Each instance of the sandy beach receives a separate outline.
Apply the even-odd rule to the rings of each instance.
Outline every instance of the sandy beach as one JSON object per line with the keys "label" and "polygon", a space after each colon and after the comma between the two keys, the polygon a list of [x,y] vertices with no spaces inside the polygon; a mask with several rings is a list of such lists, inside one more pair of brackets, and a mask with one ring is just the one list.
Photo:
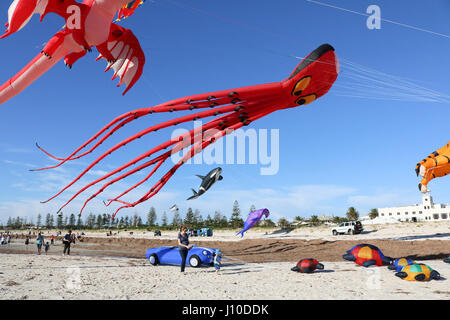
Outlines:
{"label": "sandy beach", "polygon": [[[260,299],[291,299],[295,300],[316,299],[371,299],[382,300],[405,299],[450,299],[450,287],[447,279],[422,283],[404,281],[394,276],[393,272],[384,267],[366,269],[355,264],[347,262],[324,262],[325,270],[309,274],[303,274],[290,271],[292,264],[287,262],[257,263],[244,263],[225,261],[221,275],[216,275],[212,268],[188,269],[185,275],[181,275],[177,266],[152,266],[142,259],[91,257],[34,256],[19,254],[6,254],[2,256],[0,280],[2,299],[116,299],[205,299],[249,300]],[[450,274],[450,265],[440,261],[434,260],[425,262],[444,275]]]}
{"label": "sandy beach", "polygon": [[[291,299],[295,300],[314,299],[371,299],[382,300],[405,299],[448,300],[450,296],[450,265],[441,261],[450,254],[450,223],[428,223],[420,224],[404,223],[394,225],[366,226],[364,234],[331,236],[330,227],[303,228],[290,231],[255,229],[247,233],[243,239],[234,237],[234,231],[216,232],[213,237],[191,237],[191,243],[195,245],[222,249],[224,256],[223,266],[220,274],[216,275],[212,267],[188,268],[185,275],[180,274],[178,266],[159,265],[152,267],[145,258],[145,249],[158,246],[175,245],[176,232],[163,232],[162,237],[154,237],[152,232],[123,232],[107,238],[106,233],[88,233],[83,241],[72,246],[71,256],[62,256],[62,245],[58,239],[50,249],[48,255],[37,255],[34,240],[26,248],[23,239],[13,239],[11,245],[0,246],[0,299],[157,299],[168,300],[184,298],[195,299],[247,300],[254,299]],[[421,283],[401,280],[385,267],[364,268],[342,259],[342,254],[357,243],[368,243],[378,246],[384,254],[394,258],[408,256],[421,263],[425,263],[440,272],[442,279]],[[294,273],[290,270],[300,258],[316,258],[325,265],[325,269],[311,274]]]}

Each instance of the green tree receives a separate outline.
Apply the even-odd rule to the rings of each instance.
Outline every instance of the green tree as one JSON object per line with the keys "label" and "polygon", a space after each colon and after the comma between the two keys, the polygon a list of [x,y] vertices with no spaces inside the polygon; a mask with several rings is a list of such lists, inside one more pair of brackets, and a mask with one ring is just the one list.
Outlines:
{"label": "green tree", "polygon": [[53,226],[52,220],[52,216],[49,212],[46,216],[45,224],[47,228],[52,228]]}
{"label": "green tree", "polygon": [[264,222],[264,226],[273,228],[274,227],[276,226],[274,222],[270,219],[265,219]]}
{"label": "green tree", "polygon": [[177,228],[180,227],[183,222],[183,220],[180,215],[178,211],[175,211],[171,225],[173,228]]}
{"label": "green tree", "polygon": [[89,229],[93,229],[95,225],[95,215],[94,215],[91,213],[90,213],[87,218],[86,221],[86,227]]}
{"label": "green tree", "polygon": [[98,214],[97,217],[95,226],[97,229],[101,229],[102,227],[103,222],[103,218],[102,215]]}
{"label": "green tree", "polygon": [[57,220],[56,224],[58,229],[62,229],[64,227],[63,224],[63,214],[62,212],[57,216]]}
{"label": "green tree", "polygon": [[73,213],[70,216],[68,225],[69,223],[69,226],[68,227],[72,229],[75,227],[76,219],[75,221],[75,216]]}
{"label": "green tree", "polygon": [[41,221],[42,217],[40,213],[39,213],[37,217],[36,227],[37,225],[38,229],[41,225]]}
{"label": "green tree", "polygon": [[353,221],[359,220],[358,219],[359,217],[359,213],[354,207],[350,207],[347,212],[346,215],[348,220]]}
{"label": "green tree", "polygon": [[288,228],[290,225],[290,224],[287,219],[282,217],[278,221],[278,226],[282,229]]}
{"label": "green tree", "polygon": [[161,221],[163,227],[167,227],[168,223],[167,215],[165,211],[164,210]]}
{"label": "green tree", "polygon": [[188,210],[186,214],[186,216],[184,220],[184,224],[188,226],[193,226],[194,224],[194,214],[192,208],[188,208]]}
{"label": "green tree", "polygon": [[137,212],[135,211],[133,215],[133,219],[132,224],[133,227],[137,227],[138,225],[139,216]]}
{"label": "green tree", "polygon": [[209,213],[204,221],[204,226],[207,227],[212,227],[214,222],[211,216],[210,215]]}
{"label": "green tree", "polygon": [[203,227],[203,219],[202,215],[201,215],[199,210],[196,209],[194,212],[193,217],[193,224],[195,228],[199,228]]}
{"label": "green tree", "polygon": [[369,214],[370,219],[374,219],[379,216],[378,210],[374,208],[373,210],[372,208]]}
{"label": "green tree", "polygon": [[318,225],[320,222],[320,220],[319,220],[317,215],[312,215],[310,219],[310,222],[314,225]]}
{"label": "green tree", "polygon": [[155,226],[157,218],[156,212],[154,207],[151,207],[148,213],[147,218],[147,225],[151,227],[154,226]]}
{"label": "green tree", "polygon": [[77,229],[82,229],[83,227],[83,223],[81,217],[81,215],[78,215],[77,221],[76,223]]}
{"label": "green tree", "polygon": [[237,200],[235,200],[233,205],[233,209],[232,214],[230,220],[230,224],[232,228],[241,228],[244,224],[244,222],[241,217],[240,212],[239,204]]}
{"label": "green tree", "polygon": [[219,223],[219,227],[221,228],[225,228],[229,226],[228,225],[229,223],[227,218],[224,214],[223,216],[222,214],[221,219]]}
{"label": "green tree", "polygon": [[213,220],[213,227],[219,227],[221,226],[222,218],[222,213],[221,215],[220,211],[215,211],[214,217]]}

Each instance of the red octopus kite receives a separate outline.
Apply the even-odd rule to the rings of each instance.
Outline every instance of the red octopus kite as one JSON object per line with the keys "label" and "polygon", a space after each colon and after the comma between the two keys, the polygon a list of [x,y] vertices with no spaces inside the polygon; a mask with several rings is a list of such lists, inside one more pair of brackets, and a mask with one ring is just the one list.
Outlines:
{"label": "red octopus kite", "polygon": [[138,41],[131,31],[111,22],[117,13],[123,18],[131,15],[141,2],[134,0],[85,0],[82,4],[72,0],[14,0],[9,9],[8,16],[7,30],[0,38],[4,38],[22,29],[30,20],[35,13],[40,14],[42,20],[49,13],[55,13],[64,18],[66,24],[65,28],[57,33],[50,39],[41,52],[26,66],[17,74],[0,87],[0,104],[4,103],[18,94],[46,72],[62,59],[69,68],[78,60],[90,52],[92,47],[96,47],[100,54],[97,60],[104,59],[108,61],[107,70],[114,69],[113,79],[119,77],[119,86],[124,83],[128,85],[123,95],[136,83],[142,74],[145,61],[145,57]]}
{"label": "red octopus kite", "polygon": [[415,170],[417,175],[423,177],[422,181],[419,184],[419,190],[423,193],[430,192],[427,188],[428,183],[433,179],[438,177],[442,177],[450,174],[450,141],[445,146],[436,151],[431,154],[426,158],[417,164]]}
{"label": "red octopus kite", "polygon": [[[107,205],[118,202],[123,205],[114,213],[113,218],[120,209],[134,207],[156,195],[172,176],[185,162],[222,137],[275,111],[309,104],[327,93],[337,78],[338,72],[338,61],[332,46],[325,43],[307,56],[302,61],[287,79],[280,82],[265,84],[190,96],[178,99],[152,107],[134,110],[116,118],[66,158],[57,158],[38,146],[44,153],[61,162],[51,167],[34,170],[36,171],[58,167],[67,161],[78,159],[92,152],[114,133],[122,127],[136,119],[155,113],[192,110],[191,114],[158,124],[153,125],[115,145],[100,156],[91,164],[74,180],[55,195],[43,203],[45,203],[57,197],[85,175],[91,169],[110,154],[131,142],[157,130],[196,120],[211,117],[215,117],[199,129],[197,128],[151,149],[136,158],[83,187],[67,202],[62,206],[60,210],[87,189],[121,172],[119,176],[107,182],[87,200],[81,210],[85,208],[86,204],[105,190],[109,186],[133,174],[152,166],[155,167],[138,183],[113,199],[108,200]],[[184,155],[148,192],[135,202],[126,202],[121,199],[124,195],[146,182],[172,154],[179,152],[189,147],[191,148]],[[80,153],[97,138],[101,139],[89,149]],[[134,169],[129,168],[137,164]],[[155,155],[159,152],[163,154]]]}

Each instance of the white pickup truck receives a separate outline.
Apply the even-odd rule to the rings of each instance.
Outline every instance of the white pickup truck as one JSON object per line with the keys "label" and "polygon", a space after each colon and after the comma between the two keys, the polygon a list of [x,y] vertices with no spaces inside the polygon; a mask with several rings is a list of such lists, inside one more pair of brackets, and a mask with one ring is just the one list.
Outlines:
{"label": "white pickup truck", "polygon": [[332,231],[333,235],[344,234],[358,234],[362,232],[363,231],[363,227],[360,221],[350,221],[348,222],[344,222],[340,224],[336,227],[332,228]]}

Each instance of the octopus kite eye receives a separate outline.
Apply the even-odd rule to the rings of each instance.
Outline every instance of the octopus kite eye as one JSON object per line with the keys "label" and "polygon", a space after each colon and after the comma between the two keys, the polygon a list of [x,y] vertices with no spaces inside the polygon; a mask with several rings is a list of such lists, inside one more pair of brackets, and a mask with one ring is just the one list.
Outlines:
{"label": "octopus kite eye", "polygon": [[299,80],[295,86],[292,93],[293,96],[300,96],[304,90],[308,87],[311,81],[311,76],[306,76]]}
{"label": "octopus kite eye", "polygon": [[309,104],[315,100],[317,99],[317,98],[316,94],[313,94],[309,95],[301,97],[297,100],[297,104],[300,105],[305,105]]}

